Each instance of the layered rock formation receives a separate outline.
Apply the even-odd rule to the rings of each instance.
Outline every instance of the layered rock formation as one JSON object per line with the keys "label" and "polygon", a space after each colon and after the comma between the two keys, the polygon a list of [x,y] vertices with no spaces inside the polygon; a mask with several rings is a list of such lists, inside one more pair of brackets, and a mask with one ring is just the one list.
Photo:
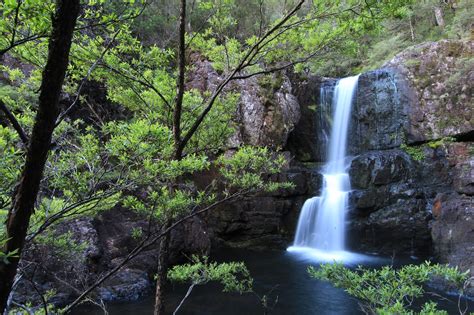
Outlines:
{"label": "layered rock formation", "polygon": [[[464,41],[442,41],[417,46],[404,51],[380,69],[361,74],[353,108],[348,150],[353,157],[350,167],[353,190],[349,226],[351,247],[356,250],[390,254],[437,255],[441,261],[458,263],[460,259],[451,258],[463,256],[464,266],[468,267],[474,259],[470,250],[463,254],[461,248],[473,243],[468,239],[474,229],[472,214],[473,177],[473,117],[472,88],[468,79],[474,74],[468,66],[472,61],[473,43]],[[296,177],[312,186],[311,191],[298,188],[293,196],[262,196],[242,203],[230,205],[221,211],[216,219],[208,221],[218,239],[232,246],[267,245],[271,239],[276,245],[291,241],[292,227],[287,222],[296,222],[297,212],[306,195],[316,195],[320,184],[317,164],[323,162],[326,156],[327,133],[330,129],[331,92],[336,80],[311,77],[292,78],[292,92],[297,98],[302,116],[289,136],[284,148],[292,153],[294,169],[288,172]],[[448,217],[454,230],[458,224],[463,233],[446,233]],[[432,215],[434,204],[443,215]],[[250,102],[250,108],[262,107],[262,103]],[[321,93],[320,86],[325,86],[327,93]],[[436,202],[444,195],[447,202]],[[266,144],[257,142],[251,144]]]}

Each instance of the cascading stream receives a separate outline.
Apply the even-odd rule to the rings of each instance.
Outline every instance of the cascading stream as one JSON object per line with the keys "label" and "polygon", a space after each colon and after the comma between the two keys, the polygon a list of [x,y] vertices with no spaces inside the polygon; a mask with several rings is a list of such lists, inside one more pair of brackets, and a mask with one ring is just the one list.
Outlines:
{"label": "cascading stream", "polygon": [[328,159],[323,169],[323,185],[321,195],[307,200],[303,206],[299,219],[293,247],[289,247],[289,251],[296,251],[303,248],[316,250],[324,255],[328,254],[332,257],[339,257],[339,255],[331,255],[331,253],[339,253],[344,251],[345,225],[345,214],[347,210],[350,187],[350,180],[346,170],[346,158],[347,136],[353,97],[357,87],[358,76],[339,79],[335,87],[332,106],[333,110],[333,122],[329,139]]}

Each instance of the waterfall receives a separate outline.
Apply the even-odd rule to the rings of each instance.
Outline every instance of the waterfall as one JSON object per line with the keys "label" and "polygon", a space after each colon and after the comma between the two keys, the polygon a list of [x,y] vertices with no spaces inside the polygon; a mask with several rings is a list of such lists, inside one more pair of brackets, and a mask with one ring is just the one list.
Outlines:
{"label": "waterfall", "polygon": [[[304,204],[299,218],[293,247],[289,247],[289,251],[303,248],[316,250],[323,254],[339,253],[344,251],[345,225],[345,216],[348,206],[350,187],[350,181],[346,168],[346,151],[347,135],[353,96],[357,87],[358,76],[340,79],[336,84],[332,100],[333,116],[333,122],[330,135],[327,161],[323,168],[323,183],[321,195],[308,199]],[[337,254],[330,257],[339,257]]]}

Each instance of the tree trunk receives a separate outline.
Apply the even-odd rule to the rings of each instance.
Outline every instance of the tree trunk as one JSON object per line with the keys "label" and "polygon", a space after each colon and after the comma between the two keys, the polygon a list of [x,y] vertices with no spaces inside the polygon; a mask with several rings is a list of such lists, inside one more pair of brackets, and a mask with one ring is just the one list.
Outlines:
{"label": "tree trunk", "polygon": [[[164,287],[166,283],[168,264],[169,236],[170,234],[168,233],[161,239],[159,249],[159,254],[157,272],[156,287],[155,296],[154,315],[163,315],[165,310],[164,299]],[[164,231],[168,229],[170,225],[170,222],[167,222],[162,228]]]}
{"label": "tree trunk", "polygon": [[13,205],[9,212],[6,224],[7,236],[8,240],[2,250],[7,253],[17,250],[18,257],[9,259],[8,264],[0,261],[0,310],[4,310],[10,293],[25,240],[29,225],[30,218],[33,212],[45,165],[50,148],[52,135],[59,112],[59,98],[67,67],[72,37],[79,10],[79,0],[58,0],[55,14],[52,21],[52,31],[49,46],[48,59],[42,75],[42,81],[37,114],[26,155],[26,161],[14,196]]}
{"label": "tree trunk", "polygon": [[413,25],[412,16],[409,17],[409,22],[410,30],[411,38],[412,42],[415,42],[415,36],[414,29]]}
{"label": "tree trunk", "polygon": [[177,93],[175,101],[175,105],[173,115],[173,133],[175,145],[175,159],[180,160],[182,156],[183,151],[181,145],[181,119],[183,100],[185,85],[185,48],[185,36],[186,14],[186,0],[181,0],[179,27],[179,36],[178,59],[178,72],[177,89]]}
{"label": "tree trunk", "polygon": [[436,23],[439,27],[444,28],[445,24],[442,8],[440,6],[436,6],[432,9],[434,9],[435,19],[436,19]]}

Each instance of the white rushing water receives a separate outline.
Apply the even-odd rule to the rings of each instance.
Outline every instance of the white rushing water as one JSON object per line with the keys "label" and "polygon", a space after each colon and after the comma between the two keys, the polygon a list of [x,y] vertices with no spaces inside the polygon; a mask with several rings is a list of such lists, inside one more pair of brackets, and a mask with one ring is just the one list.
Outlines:
{"label": "white rushing water", "polygon": [[340,79],[336,84],[332,101],[333,113],[333,122],[329,139],[328,159],[323,169],[323,185],[321,195],[308,199],[303,206],[299,219],[293,247],[289,247],[288,251],[305,253],[309,256],[318,257],[322,260],[350,260],[359,255],[343,251],[345,246],[345,216],[348,206],[350,187],[350,181],[346,165],[346,158],[347,136],[353,97],[357,88],[358,76]]}

